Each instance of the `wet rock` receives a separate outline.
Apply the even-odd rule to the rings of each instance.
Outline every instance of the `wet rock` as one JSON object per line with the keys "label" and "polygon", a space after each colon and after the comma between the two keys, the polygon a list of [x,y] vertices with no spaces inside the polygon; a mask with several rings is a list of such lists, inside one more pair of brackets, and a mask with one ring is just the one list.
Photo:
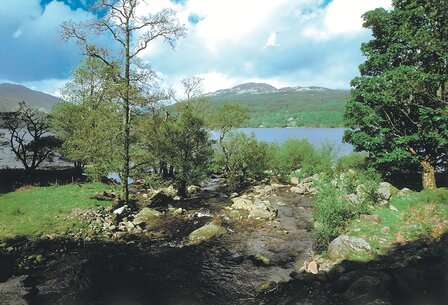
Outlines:
{"label": "wet rock", "polygon": [[238,197],[232,199],[233,203],[231,207],[231,208],[239,210],[245,210],[250,211],[253,207],[253,202],[250,200],[246,198]]}
{"label": "wet rock", "polygon": [[249,215],[251,218],[265,220],[271,220],[275,218],[276,216],[276,212],[271,211],[261,208],[255,208],[250,211]]}
{"label": "wet rock", "polygon": [[0,304],[11,305],[27,305],[28,303],[24,298],[31,293],[31,288],[25,287],[25,281],[27,278],[26,274],[21,276],[13,277],[4,283],[0,283]]}
{"label": "wet rock", "polygon": [[162,213],[156,210],[145,207],[139,213],[134,216],[133,224],[135,225],[139,225],[145,223],[147,223],[155,218],[157,218],[163,215]]}
{"label": "wet rock", "polygon": [[334,261],[346,258],[350,254],[357,252],[367,252],[371,250],[370,246],[364,239],[345,235],[341,235],[333,240],[328,247],[327,253],[330,259]]}
{"label": "wet rock", "polygon": [[227,230],[218,224],[210,223],[193,231],[188,237],[188,241],[190,245],[195,245],[207,240],[217,237],[225,233],[226,231]]}
{"label": "wet rock", "polygon": [[305,194],[305,190],[306,191],[304,187],[301,185],[299,186],[291,187],[290,190],[291,192],[299,194]]}

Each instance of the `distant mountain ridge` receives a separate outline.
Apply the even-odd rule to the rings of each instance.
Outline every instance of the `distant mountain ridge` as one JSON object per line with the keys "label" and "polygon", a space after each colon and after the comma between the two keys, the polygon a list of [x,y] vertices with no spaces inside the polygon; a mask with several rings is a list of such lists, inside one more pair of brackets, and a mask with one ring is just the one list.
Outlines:
{"label": "distant mountain ridge", "polygon": [[209,97],[212,102],[212,111],[224,103],[238,104],[244,106],[249,110],[250,116],[249,120],[245,122],[243,127],[344,127],[344,121],[343,115],[346,103],[350,94],[349,90],[332,89],[316,86],[302,86],[286,87],[278,89],[276,87],[263,83],[246,83],[228,89],[224,89],[205,94],[204,97]]}
{"label": "distant mountain ridge", "polygon": [[9,112],[14,110],[18,106],[20,102],[25,101],[29,105],[33,107],[37,108],[43,111],[47,111],[51,109],[55,104],[62,102],[60,98],[38,91],[33,90],[21,85],[6,83],[2,83],[0,86],[0,112]]}
{"label": "distant mountain ridge", "polygon": [[282,92],[289,92],[312,91],[327,91],[332,90],[327,88],[316,86],[305,86],[285,87],[278,89],[271,85],[264,83],[257,83],[251,82],[238,85],[228,89],[224,89],[218,90],[214,92],[207,93],[203,96],[211,97],[215,97],[229,95],[255,94],[262,94]]}

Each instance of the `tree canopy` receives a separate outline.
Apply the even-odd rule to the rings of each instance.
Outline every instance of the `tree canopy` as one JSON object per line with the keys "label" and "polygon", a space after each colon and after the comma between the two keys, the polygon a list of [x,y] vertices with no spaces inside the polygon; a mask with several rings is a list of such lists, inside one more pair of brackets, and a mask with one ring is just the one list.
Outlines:
{"label": "tree canopy", "polygon": [[422,184],[424,188],[436,188],[435,173],[438,168],[442,169],[446,166],[448,146],[448,22],[448,2],[443,0],[430,1],[420,0],[393,0],[393,9],[389,11],[382,8],[375,9],[364,14],[364,27],[372,30],[373,39],[360,47],[366,61],[359,66],[360,76],[352,80],[351,98],[347,105],[345,116],[348,127],[344,137],[346,141],[352,143],[357,151],[367,151],[370,159],[377,168],[388,174],[404,171],[408,169],[418,169],[422,175]]}

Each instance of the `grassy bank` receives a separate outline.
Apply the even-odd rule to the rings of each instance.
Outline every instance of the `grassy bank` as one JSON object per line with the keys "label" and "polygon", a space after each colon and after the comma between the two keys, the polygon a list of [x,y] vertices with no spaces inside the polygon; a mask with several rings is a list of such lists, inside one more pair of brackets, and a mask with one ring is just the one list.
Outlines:
{"label": "grassy bank", "polygon": [[73,209],[80,208],[86,208],[109,204],[111,203],[89,198],[97,192],[107,190],[110,186],[100,183],[86,183],[84,184],[69,184],[61,186],[56,185],[44,187],[30,187],[26,186],[19,189],[14,192],[0,195],[0,239],[11,237],[18,235],[25,235],[31,237],[38,237],[44,234],[62,234],[69,229],[75,229],[79,226],[82,226],[82,219],[76,219],[68,217]]}
{"label": "grassy bank", "polygon": [[346,228],[345,233],[349,235],[362,238],[368,242],[372,247],[372,251],[368,253],[354,254],[350,258],[358,260],[369,260],[379,255],[383,255],[392,250],[395,245],[401,244],[423,239],[429,242],[436,240],[444,234],[448,232],[448,189],[444,188],[440,188],[435,190],[427,190],[417,193],[412,193],[404,197],[400,197],[394,196],[388,205],[382,205],[373,209],[370,214],[378,217],[378,222],[366,220],[362,218],[353,220],[349,222]]}

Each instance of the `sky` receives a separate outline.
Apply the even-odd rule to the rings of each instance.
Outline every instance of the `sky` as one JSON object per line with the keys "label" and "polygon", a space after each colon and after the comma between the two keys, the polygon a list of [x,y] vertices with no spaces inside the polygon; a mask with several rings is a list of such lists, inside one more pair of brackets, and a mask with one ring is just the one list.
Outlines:
{"label": "sky", "polygon": [[[142,60],[158,73],[165,85],[179,88],[179,81],[184,78],[195,76],[203,78],[203,88],[206,93],[248,82],[265,82],[277,87],[294,86],[320,86],[337,89],[348,89],[350,81],[358,74],[358,65],[364,61],[359,46],[371,39],[370,31],[362,28],[362,13],[378,7],[391,8],[391,0],[142,0],[138,10],[139,15],[151,14],[165,8],[175,9],[179,22],[187,27],[187,36],[178,41],[175,50],[162,41],[156,41],[140,54]],[[65,21],[81,22],[102,17],[93,14],[88,8],[95,0],[0,0],[0,83],[7,82],[25,85],[33,89],[56,95],[63,84],[70,78],[73,68],[79,65],[82,55],[76,44],[63,42],[60,36],[60,25]],[[113,45],[112,38],[103,37],[100,42]]]}

